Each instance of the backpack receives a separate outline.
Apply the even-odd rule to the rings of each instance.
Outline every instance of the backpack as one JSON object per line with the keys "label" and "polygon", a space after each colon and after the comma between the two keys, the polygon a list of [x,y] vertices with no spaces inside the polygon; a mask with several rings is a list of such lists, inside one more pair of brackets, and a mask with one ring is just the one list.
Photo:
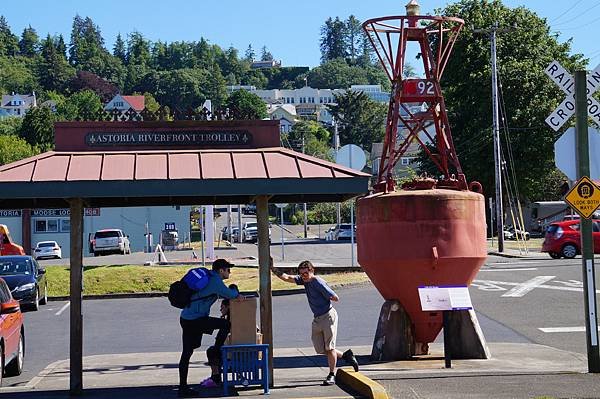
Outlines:
{"label": "backpack", "polygon": [[196,268],[188,271],[181,280],[173,282],[170,286],[168,294],[168,298],[171,305],[177,308],[182,309],[188,306],[191,302],[191,298],[194,293],[204,288],[208,284],[210,277],[209,271],[205,268]]}

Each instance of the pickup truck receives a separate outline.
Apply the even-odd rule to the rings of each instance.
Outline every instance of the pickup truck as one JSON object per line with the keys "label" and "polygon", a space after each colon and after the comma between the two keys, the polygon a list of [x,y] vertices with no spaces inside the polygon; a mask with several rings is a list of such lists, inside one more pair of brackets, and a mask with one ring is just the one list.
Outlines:
{"label": "pickup truck", "polygon": [[0,224],[0,234],[1,238],[0,245],[0,255],[25,255],[25,252],[22,246],[18,245],[19,244],[14,243],[10,235],[8,227],[4,224]]}
{"label": "pickup truck", "polygon": [[106,229],[102,230],[95,231],[92,243],[92,251],[95,257],[96,256],[110,253],[131,254],[129,236],[124,235],[121,229]]}
{"label": "pickup truck", "polygon": [[[256,242],[257,240],[257,222],[247,222],[243,224],[242,233],[242,241],[245,242]],[[269,244],[271,241],[271,229],[269,226]]]}

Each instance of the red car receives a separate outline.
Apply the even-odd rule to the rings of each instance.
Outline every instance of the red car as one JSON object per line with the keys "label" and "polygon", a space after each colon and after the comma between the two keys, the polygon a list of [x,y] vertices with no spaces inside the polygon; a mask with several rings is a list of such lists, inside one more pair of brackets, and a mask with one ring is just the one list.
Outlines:
{"label": "red car", "polygon": [[7,285],[4,280],[0,277],[0,387],[2,384],[2,377],[20,375],[23,369],[25,345],[24,335],[23,316],[20,310],[19,302],[13,298]]}
{"label": "red car", "polygon": [[[580,223],[579,219],[574,219],[550,224],[546,232],[544,241],[542,247],[542,252],[547,252],[552,258],[557,259],[561,257],[568,258],[572,258],[581,253],[580,247],[581,243],[580,231]],[[600,253],[600,220],[593,220],[593,231],[594,253]]]}

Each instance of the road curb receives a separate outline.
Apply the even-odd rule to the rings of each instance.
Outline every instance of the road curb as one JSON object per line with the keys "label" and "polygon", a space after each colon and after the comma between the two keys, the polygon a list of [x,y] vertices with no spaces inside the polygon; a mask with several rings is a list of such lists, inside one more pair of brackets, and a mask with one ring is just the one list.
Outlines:
{"label": "road curb", "polygon": [[370,399],[389,399],[389,396],[383,386],[367,377],[361,373],[348,369],[338,368],[336,375],[336,382],[346,386],[355,391],[361,395]]}

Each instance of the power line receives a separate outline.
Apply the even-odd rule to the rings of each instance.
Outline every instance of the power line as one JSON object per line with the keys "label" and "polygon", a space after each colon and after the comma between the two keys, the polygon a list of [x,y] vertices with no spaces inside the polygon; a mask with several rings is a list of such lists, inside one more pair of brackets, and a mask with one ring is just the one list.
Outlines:
{"label": "power line", "polygon": [[597,3],[597,4],[591,7],[590,7],[574,17],[566,21],[565,21],[555,24],[555,26],[558,25],[563,25],[571,22],[575,20],[581,16],[588,13],[588,12],[597,7],[600,6],[600,3]]}
{"label": "power line", "polygon": [[562,28],[561,31],[569,31],[578,30],[582,28],[584,28],[600,20],[600,17],[598,17],[582,25],[576,26],[578,27],[568,28]]}
{"label": "power line", "polygon": [[563,17],[567,14],[574,8],[584,0],[579,0],[576,2],[570,7],[565,11],[561,13],[556,17],[549,21],[548,22],[548,23],[555,22]]}

